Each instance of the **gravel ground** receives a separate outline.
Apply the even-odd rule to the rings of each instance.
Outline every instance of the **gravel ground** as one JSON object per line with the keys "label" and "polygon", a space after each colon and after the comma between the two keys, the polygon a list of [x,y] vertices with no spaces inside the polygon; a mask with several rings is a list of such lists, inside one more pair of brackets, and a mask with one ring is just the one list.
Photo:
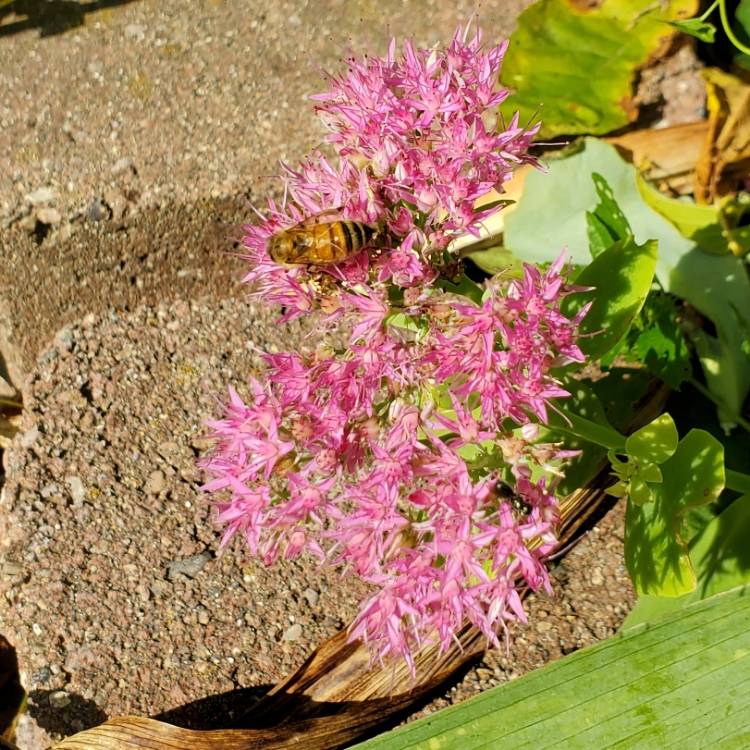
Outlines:
{"label": "gravel ground", "polygon": [[249,212],[247,201],[238,196],[234,199],[218,199],[147,210],[126,218],[120,225],[86,222],[70,239],[37,245],[32,236],[17,230],[0,233],[0,259],[14,272],[0,277],[0,348],[8,365],[10,380],[20,385],[31,370],[39,353],[59,329],[90,314],[100,314],[110,310],[131,310],[145,302],[163,302],[177,298],[240,296],[239,282],[244,265],[236,256],[231,238],[239,236],[240,225]]}
{"label": "gravel ground", "polygon": [[295,160],[321,140],[323,132],[303,99],[322,88],[322,70],[334,70],[350,51],[383,53],[390,35],[413,36],[422,46],[445,40],[478,9],[483,27],[499,39],[510,32],[517,13],[530,0],[494,0],[490,2],[422,0],[298,0],[269,3],[234,0],[195,0],[188,11],[181,0],[119,1],[105,3],[14,3],[31,13],[0,15],[0,159],[9,166],[0,173],[0,218],[6,225],[23,222],[32,230],[38,221],[52,227],[78,217],[103,217],[170,201],[191,202],[212,197],[233,196],[267,181],[278,159]]}
{"label": "gravel ground", "polygon": [[180,303],[84,321],[60,332],[27,383],[22,433],[5,456],[6,481],[0,506],[1,575],[0,580],[0,628],[17,648],[25,685],[32,695],[31,715],[54,734],[74,731],[118,713],[154,714],[206,695],[272,683],[301,663],[318,642],[331,635],[351,618],[363,590],[349,578],[344,583],[305,562],[286,563],[271,571],[244,560],[239,546],[217,557],[217,535],[211,523],[209,503],[200,495],[196,455],[207,444],[201,437],[203,420],[218,410],[214,394],[226,393],[226,383],[241,383],[260,362],[248,343],[272,350],[302,337],[296,325],[284,331],[247,304],[227,301],[212,305]]}
{"label": "gravel ground", "polygon": [[[217,409],[215,398],[229,382],[239,385],[260,362],[248,343],[270,350],[298,342],[310,345],[298,325],[284,331],[248,303],[229,300],[209,304],[178,302],[120,315],[112,313],[61,330],[27,382],[23,430],[5,457],[7,477],[0,505],[0,628],[18,649],[23,682],[31,694],[30,716],[55,738],[123,713],[155,714],[215,693],[258,688],[275,682],[301,663],[316,644],[344,625],[353,615],[365,589],[349,576],[343,581],[304,562],[285,563],[269,570],[244,558],[240,544],[217,556],[217,534],[211,524],[209,502],[199,494],[195,457],[205,445],[200,422]],[[532,627],[518,632],[511,654],[491,654],[458,685],[426,711],[460,699],[613,633],[633,600],[622,562],[620,514],[611,514],[557,569],[563,597],[532,601]],[[171,719],[196,724],[206,719],[199,714],[174,714]]]}
{"label": "gravel ground", "polygon": [[391,35],[410,36],[423,46],[445,41],[477,11],[484,31],[498,40],[511,33],[517,14],[531,0],[458,0],[447,5],[436,0],[301,0],[267,3],[232,0],[195,0],[188,11],[181,0],[128,0],[49,2],[18,0],[0,8],[0,175],[0,264],[14,270],[0,281],[0,374],[20,387],[38,353],[59,327],[113,307],[126,310],[175,298],[228,293],[232,266],[217,251],[230,245],[219,241],[253,216],[247,200],[261,203],[277,190],[277,160],[295,161],[322,141],[323,132],[306,97],[324,87],[324,72],[340,69],[341,60],[351,52],[382,54]]}

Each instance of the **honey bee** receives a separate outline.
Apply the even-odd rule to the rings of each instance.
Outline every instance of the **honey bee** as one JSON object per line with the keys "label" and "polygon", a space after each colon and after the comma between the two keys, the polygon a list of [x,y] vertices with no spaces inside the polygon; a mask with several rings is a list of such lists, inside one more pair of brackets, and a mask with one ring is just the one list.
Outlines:
{"label": "honey bee", "polygon": [[367,246],[371,244],[377,233],[376,229],[366,224],[356,221],[340,219],[332,220],[321,220],[322,214],[310,218],[272,236],[268,239],[268,251],[271,258],[279,264],[323,266],[338,264],[357,254]]}

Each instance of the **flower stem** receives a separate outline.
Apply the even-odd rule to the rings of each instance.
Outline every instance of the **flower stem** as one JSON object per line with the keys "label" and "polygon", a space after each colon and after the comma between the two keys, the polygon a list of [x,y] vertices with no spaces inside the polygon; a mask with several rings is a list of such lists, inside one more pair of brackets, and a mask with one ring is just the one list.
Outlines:
{"label": "flower stem", "polygon": [[560,407],[559,412],[560,419],[555,421],[554,428],[580,438],[584,440],[614,451],[624,451],[626,437],[609,426],[596,423],[578,415],[573,414]]}
{"label": "flower stem", "polygon": [[705,21],[720,3],[721,0],[715,0],[704,13],[697,20],[701,21]]}

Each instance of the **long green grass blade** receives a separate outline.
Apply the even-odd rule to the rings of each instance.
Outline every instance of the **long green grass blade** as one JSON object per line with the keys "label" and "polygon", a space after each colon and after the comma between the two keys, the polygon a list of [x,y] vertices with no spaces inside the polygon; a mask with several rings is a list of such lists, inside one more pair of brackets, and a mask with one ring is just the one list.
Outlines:
{"label": "long green grass blade", "polygon": [[358,750],[484,750],[511,746],[514,750],[573,749],[642,749],[750,748],[750,588],[744,587],[702,601],[653,626],[638,628],[570,656],[508,684],[489,691],[473,699],[356,746]]}

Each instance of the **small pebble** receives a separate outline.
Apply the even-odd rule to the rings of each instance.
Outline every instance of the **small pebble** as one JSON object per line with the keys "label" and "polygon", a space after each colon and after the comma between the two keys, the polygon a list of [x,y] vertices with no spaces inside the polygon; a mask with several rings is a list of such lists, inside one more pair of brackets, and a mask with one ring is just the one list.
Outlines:
{"label": "small pebble", "polygon": [[595,586],[601,586],[604,582],[604,578],[601,569],[597,567],[592,569],[591,578],[591,584]]}
{"label": "small pebble", "polygon": [[212,558],[209,552],[203,552],[202,553],[178,560],[170,562],[167,567],[167,577],[171,582],[179,574],[187,576],[189,578],[195,578],[205,566],[207,562]]}
{"label": "small pebble", "polygon": [[314,608],[317,604],[319,599],[319,594],[314,589],[308,588],[303,592],[303,596],[307,602],[309,606]]}
{"label": "small pebble", "polygon": [[77,476],[67,476],[65,481],[69,488],[71,497],[74,505],[81,505],[85,498],[85,489],[81,479]]}
{"label": "small pebble", "polygon": [[302,627],[299,623],[295,623],[288,628],[284,633],[282,637],[282,641],[297,641],[302,635]]}
{"label": "small pebble", "polygon": [[25,196],[27,202],[34,206],[44,205],[50,203],[55,200],[57,193],[51,186],[43,186]]}
{"label": "small pebble", "polygon": [[50,707],[57,709],[61,709],[66,707],[70,704],[71,700],[70,696],[64,690],[61,690],[50,693],[49,698]]}
{"label": "small pebble", "polygon": [[160,493],[165,488],[165,477],[162,471],[157,470],[150,473],[143,489],[149,494],[156,495]]}
{"label": "small pebble", "polygon": [[43,224],[48,225],[52,225],[60,223],[62,219],[60,212],[54,208],[47,207],[37,210],[36,215],[37,220]]}
{"label": "small pebble", "polygon": [[88,219],[94,222],[102,221],[108,219],[110,215],[109,209],[103,204],[101,200],[98,198],[91,202],[86,210],[86,215]]}
{"label": "small pebble", "polygon": [[32,447],[39,437],[40,433],[38,427],[34,426],[26,431],[20,438],[20,445],[24,448],[28,448]]}

